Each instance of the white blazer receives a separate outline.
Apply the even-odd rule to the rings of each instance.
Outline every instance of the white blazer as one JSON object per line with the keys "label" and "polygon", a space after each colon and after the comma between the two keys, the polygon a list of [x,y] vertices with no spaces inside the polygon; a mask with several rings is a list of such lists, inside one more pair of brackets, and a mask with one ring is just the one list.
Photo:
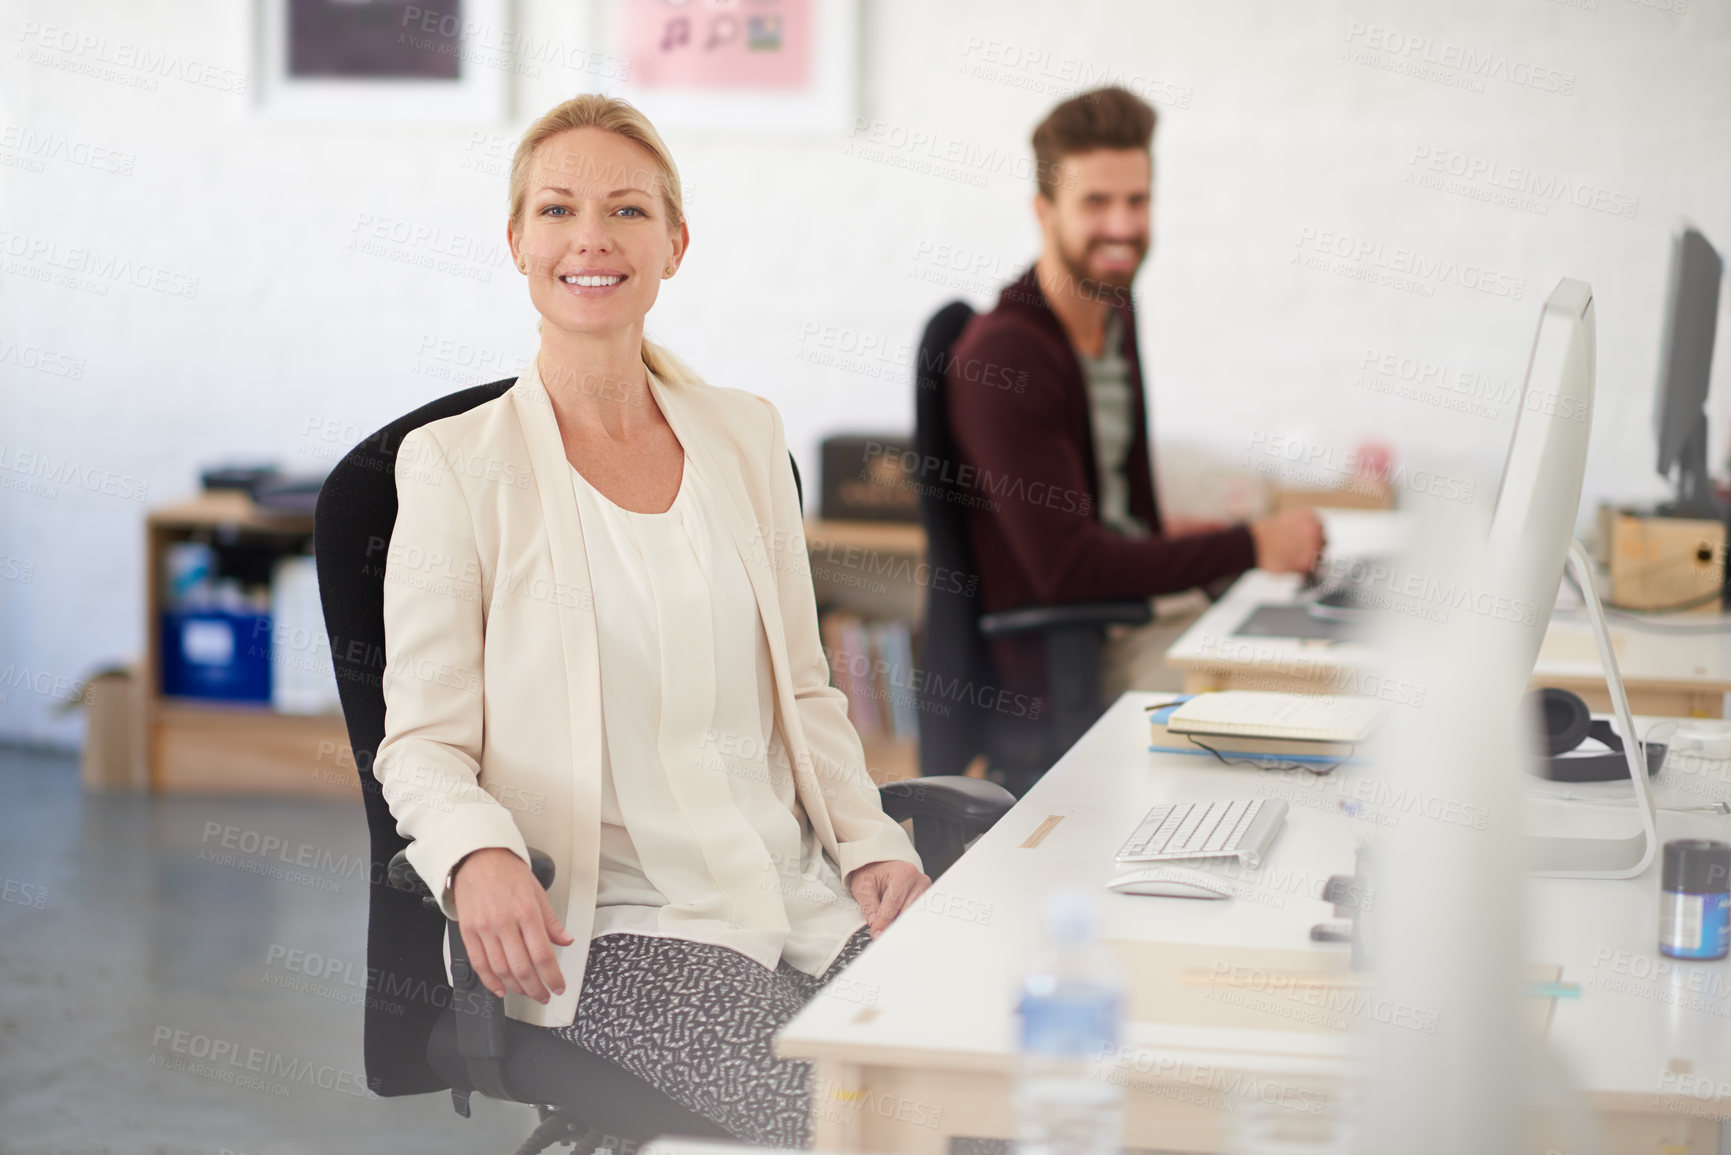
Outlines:
{"label": "white blazer", "polygon": [[[404,438],[395,465],[399,509],[385,565],[386,731],[372,766],[417,872],[437,889],[445,916],[455,917],[453,895],[443,884],[462,856],[485,847],[508,848],[526,860],[529,845],[550,854],[558,870],[548,900],[575,942],[555,951],[567,988],[545,1006],[517,993],[506,994],[506,1016],[537,1025],[562,1027],[573,1021],[587,960],[597,884],[602,749],[601,676],[587,556],[559,428],[533,360],[518,381],[498,399],[421,427]],[[650,391],[687,454],[724,489],[727,526],[752,584],[774,668],[776,724],[793,768],[798,805],[843,875],[872,861],[920,861],[903,828],[884,814],[842,692],[829,684],[796,491],[779,413],[767,400],[740,390],[664,382],[650,374]],[[717,677],[753,677],[754,654],[741,653]]]}

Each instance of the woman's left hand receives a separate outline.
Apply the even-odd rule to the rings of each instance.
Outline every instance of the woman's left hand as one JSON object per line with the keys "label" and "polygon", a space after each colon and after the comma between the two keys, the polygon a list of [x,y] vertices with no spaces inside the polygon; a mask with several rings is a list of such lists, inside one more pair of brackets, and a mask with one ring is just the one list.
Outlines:
{"label": "woman's left hand", "polygon": [[867,921],[871,937],[875,939],[908,906],[931,885],[931,879],[911,864],[900,860],[885,860],[868,864],[853,871],[848,880],[850,889]]}

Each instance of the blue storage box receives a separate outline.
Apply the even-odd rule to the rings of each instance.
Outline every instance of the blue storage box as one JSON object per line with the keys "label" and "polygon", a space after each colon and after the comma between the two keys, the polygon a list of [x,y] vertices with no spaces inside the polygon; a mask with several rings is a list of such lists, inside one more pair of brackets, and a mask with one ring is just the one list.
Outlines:
{"label": "blue storage box", "polygon": [[271,700],[271,621],[269,615],[212,608],[163,610],[161,617],[162,691],[167,695],[269,704]]}

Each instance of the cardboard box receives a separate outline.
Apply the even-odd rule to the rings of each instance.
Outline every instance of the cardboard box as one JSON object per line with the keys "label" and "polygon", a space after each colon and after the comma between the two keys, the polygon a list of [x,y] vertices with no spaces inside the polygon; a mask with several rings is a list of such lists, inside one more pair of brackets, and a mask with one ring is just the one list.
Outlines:
{"label": "cardboard box", "polygon": [[1637,609],[1656,609],[1704,601],[1694,612],[1713,614],[1720,612],[1719,594],[1723,588],[1726,547],[1726,525],[1712,520],[1661,517],[1630,509],[1601,509],[1601,528],[1611,581],[1611,601],[1620,606]]}
{"label": "cardboard box", "polygon": [[107,670],[92,676],[86,684],[81,702],[86,714],[86,733],[81,762],[81,785],[86,792],[143,790],[147,787],[143,754],[142,694],[138,679],[131,670]]}

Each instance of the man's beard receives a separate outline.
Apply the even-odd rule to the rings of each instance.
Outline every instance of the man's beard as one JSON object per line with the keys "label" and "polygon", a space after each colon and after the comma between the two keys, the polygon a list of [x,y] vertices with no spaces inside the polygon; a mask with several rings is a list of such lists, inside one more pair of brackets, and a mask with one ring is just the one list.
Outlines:
{"label": "man's beard", "polygon": [[1145,240],[1133,242],[1138,250],[1136,264],[1133,268],[1122,271],[1110,271],[1100,276],[1095,276],[1089,272],[1087,265],[1088,257],[1092,250],[1108,242],[1094,242],[1079,253],[1074,253],[1064,244],[1059,244],[1059,257],[1071,281],[1078,287],[1093,283],[1112,288],[1129,289],[1147,253],[1147,244]]}

